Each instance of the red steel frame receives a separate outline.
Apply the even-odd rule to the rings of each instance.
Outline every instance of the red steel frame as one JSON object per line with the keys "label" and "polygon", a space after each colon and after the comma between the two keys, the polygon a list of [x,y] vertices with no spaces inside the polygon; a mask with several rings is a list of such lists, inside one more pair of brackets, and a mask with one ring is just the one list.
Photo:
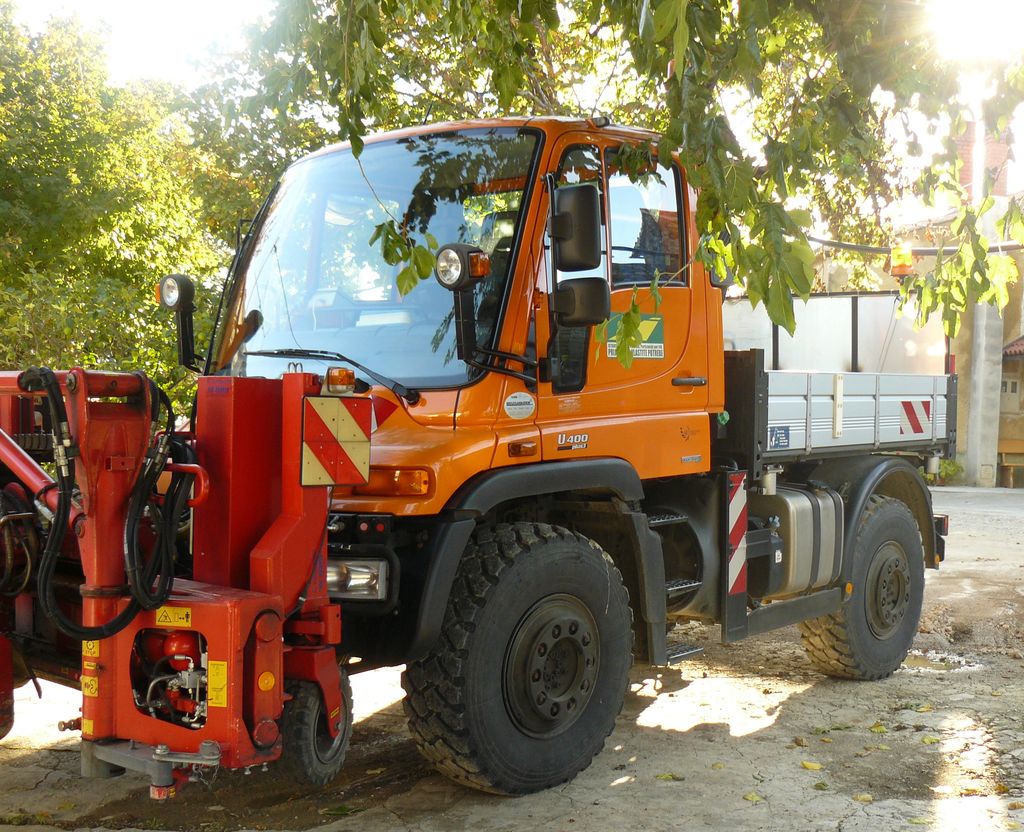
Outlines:
{"label": "red steel frame", "polygon": [[[276,759],[282,750],[278,724],[285,701],[285,678],[308,680],[321,687],[331,735],[343,724],[340,673],[334,647],[341,640],[341,609],[329,601],[326,584],[326,526],[330,489],[300,486],[303,398],[321,393],[318,376],[294,372],[278,380],[207,377],[199,381],[198,420],[194,440],[201,468],[195,498],[195,581],[177,581],[171,597],[161,609],[142,613],[126,628],[112,638],[82,644],[83,740],[131,740],[183,752],[196,752],[204,740],[215,740],[221,748],[221,764],[232,768]],[[56,374],[67,402],[71,430],[81,452],[75,462],[82,503],[69,520],[83,571],[81,618],[91,626],[110,619],[129,602],[121,593],[126,582],[122,551],[125,507],[150,442],[151,414],[150,388],[142,375],[73,371]],[[202,728],[192,729],[157,719],[135,705],[130,677],[132,656],[140,631],[185,628],[201,633],[206,648],[210,686],[207,719]],[[19,384],[20,373],[0,373],[0,461],[33,493],[53,508],[57,501],[52,479],[9,434],[35,429],[22,423],[26,393]],[[66,640],[57,645],[60,652],[77,665],[77,646]]]}

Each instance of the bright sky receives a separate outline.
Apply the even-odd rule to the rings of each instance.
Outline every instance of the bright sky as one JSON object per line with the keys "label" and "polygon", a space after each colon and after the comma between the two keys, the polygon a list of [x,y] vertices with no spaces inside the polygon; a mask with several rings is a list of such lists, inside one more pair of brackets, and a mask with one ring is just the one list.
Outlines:
{"label": "bright sky", "polygon": [[245,27],[267,14],[274,4],[272,0],[178,0],[168,3],[151,0],[16,0],[18,20],[38,32],[50,17],[77,16],[86,28],[100,32],[105,44],[112,81],[118,84],[141,78],[169,81],[192,87],[205,80],[198,66],[205,60],[221,52],[231,52],[241,45]]}

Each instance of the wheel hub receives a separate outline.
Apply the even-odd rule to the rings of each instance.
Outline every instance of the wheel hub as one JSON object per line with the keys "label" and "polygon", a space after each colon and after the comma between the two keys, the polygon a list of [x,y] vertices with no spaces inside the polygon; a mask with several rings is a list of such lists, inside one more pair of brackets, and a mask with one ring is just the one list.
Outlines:
{"label": "wheel hub", "polygon": [[507,709],[513,721],[523,732],[536,737],[553,736],[567,729],[584,709],[594,690],[599,668],[600,642],[596,622],[585,604],[575,596],[560,594],[543,598],[523,615],[513,633],[505,656],[503,690]]}
{"label": "wheel hub", "polygon": [[909,605],[911,593],[911,580],[909,563],[902,547],[894,541],[889,541],[880,548],[873,559],[868,572],[867,589],[867,620],[872,631],[878,639],[887,639],[895,632],[904,618]]}

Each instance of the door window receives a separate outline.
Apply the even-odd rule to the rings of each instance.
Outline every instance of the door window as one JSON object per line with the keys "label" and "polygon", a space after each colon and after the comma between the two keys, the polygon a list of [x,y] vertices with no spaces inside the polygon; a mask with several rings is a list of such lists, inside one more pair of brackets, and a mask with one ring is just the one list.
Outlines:
{"label": "door window", "polygon": [[667,170],[655,166],[634,182],[626,172],[616,168],[614,151],[608,154],[608,195],[610,214],[612,287],[616,288],[650,284],[657,275],[662,284],[671,281],[676,285],[686,285],[685,274],[682,269],[683,229],[679,207],[677,174],[675,168]]}

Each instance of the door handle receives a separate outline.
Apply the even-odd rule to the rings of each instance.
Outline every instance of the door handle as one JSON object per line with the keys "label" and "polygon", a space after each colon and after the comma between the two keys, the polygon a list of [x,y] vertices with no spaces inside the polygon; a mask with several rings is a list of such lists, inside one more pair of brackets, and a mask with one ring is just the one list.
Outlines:
{"label": "door handle", "polygon": [[707,385],[707,377],[676,377],[672,379],[672,386],[681,387],[702,387]]}

